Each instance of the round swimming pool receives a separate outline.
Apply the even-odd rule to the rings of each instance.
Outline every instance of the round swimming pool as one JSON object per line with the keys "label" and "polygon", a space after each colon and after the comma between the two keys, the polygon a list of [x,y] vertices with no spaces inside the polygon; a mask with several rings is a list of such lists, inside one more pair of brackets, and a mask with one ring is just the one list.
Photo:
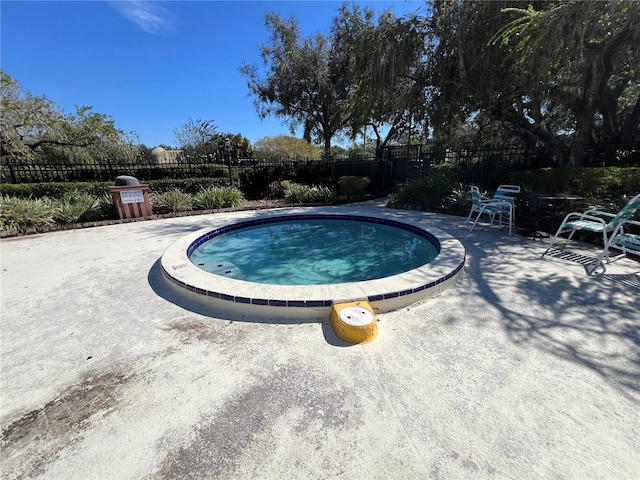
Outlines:
{"label": "round swimming pool", "polygon": [[211,219],[214,224],[179,239],[162,254],[161,263],[163,276],[179,291],[213,308],[212,314],[224,318],[327,319],[333,304],[366,300],[377,313],[395,310],[440,293],[463,271],[466,250],[456,238],[430,225],[420,212],[394,212],[390,210],[354,208],[353,212],[346,208],[320,207],[316,209],[286,209],[274,211],[229,214]]}
{"label": "round swimming pool", "polygon": [[188,252],[191,262],[207,272],[231,278],[264,284],[289,285],[312,285],[346,283],[370,280],[392,276],[417,268],[430,262],[438,254],[439,244],[435,237],[420,230],[398,224],[394,225],[349,217],[324,216],[312,217],[307,215],[300,217],[293,216],[286,219],[275,219],[238,223],[234,229],[218,229],[211,232],[212,237]]}

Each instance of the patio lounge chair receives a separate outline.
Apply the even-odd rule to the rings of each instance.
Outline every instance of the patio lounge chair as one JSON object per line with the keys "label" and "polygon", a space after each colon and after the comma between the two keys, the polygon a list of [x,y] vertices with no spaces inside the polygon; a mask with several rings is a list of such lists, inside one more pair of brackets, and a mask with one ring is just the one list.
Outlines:
{"label": "patio lounge chair", "polygon": [[[603,251],[598,258],[596,263],[592,271],[594,271],[601,266],[606,258],[609,263],[624,257],[628,254],[640,255],[640,222],[631,220],[626,220],[619,223],[610,235],[607,244],[605,244]],[[609,254],[612,248],[621,251],[621,253],[613,257]],[[625,227],[637,227],[634,234],[628,231],[625,231]]]}
{"label": "patio lounge chair", "polygon": [[577,212],[572,212],[566,215],[563,221],[552,239],[548,248],[542,255],[543,257],[554,247],[559,236],[565,233],[570,233],[560,250],[563,250],[576,231],[582,230],[602,234],[604,247],[599,264],[605,259],[607,264],[610,262],[609,253],[609,248],[615,236],[624,234],[623,224],[631,219],[631,218],[640,208],[640,194],[634,197],[616,214],[601,211],[594,209],[587,210],[583,213]]}
{"label": "patio lounge chair", "polygon": [[503,220],[508,220],[509,232],[511,236],[514,219],[514,205],[510,201],[498,199],[490,199],[481,195],[477,186],[471,186],[472,202],[471,210],[463,226],[466,228],[470,222],[473,214],[477,212],[477,216],[471,225],[470,230],[472,232],[482,214],[487,214],[490,218],[490,223],[492,225],[497,215],[499,221],[500,228],[503,224]]}

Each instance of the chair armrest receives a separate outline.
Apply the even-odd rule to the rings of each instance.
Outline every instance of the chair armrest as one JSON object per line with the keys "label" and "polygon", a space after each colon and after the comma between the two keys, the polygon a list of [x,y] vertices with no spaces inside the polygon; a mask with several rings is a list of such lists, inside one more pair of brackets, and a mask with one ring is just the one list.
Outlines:
{"label": "chair armrest", "polygon": [[606,216],[612,218],[614,218],[617,214],[601,211],[595,209],[591,209],[584,212],[584,214],[595,215],[599,215]]}
{"label": "chair armrest", "polygon": [[486,204],[495,207],[513,209],[514,205],[510,202],[506,200],[492,199]]}
{"label": "chair armrest", "polygon": [[497,196],[490,199],[490,203],[510,203],[510,204],[515,206],[515,200],[513,197],[507,196]]}
{"label": "chair armrest", "polygon": [[601,223],[602,225],[606,225],[608,223],[603,218],[596,216],[587,214],[587,212],[583,213],[577,212],[572,212],[567,214],[563,220],[562,225],[563,225],[573,217],[577,220],[588,220]]}

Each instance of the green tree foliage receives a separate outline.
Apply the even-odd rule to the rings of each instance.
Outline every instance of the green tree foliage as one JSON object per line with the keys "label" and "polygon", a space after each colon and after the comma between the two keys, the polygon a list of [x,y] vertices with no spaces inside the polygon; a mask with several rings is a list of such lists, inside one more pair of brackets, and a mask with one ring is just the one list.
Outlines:
{"label": "green tree foliage", "polygon": [[[231,156],[232,159],[251,158],[253,154],[253,150],[250,141],[239,133],[235,134],[227,133],[219,133],[214,136],[213,141],[217,148],[218,154],[218,158],[226,160]],[[227,148],[226,144],[228,138],[231,147]]]}
{"label": "green tree foliage", "polygon": [[2,157],[27,160],[36,158],[48,160],[74,162],[78,163],[89,160],[133,160],[137,156],[132,136],[116,128],[112,119],[107,115],[94,112],[90,106],[77,106],[75,114],[67,114],[52,101],[46,98],[33,95],[29,92],[23,92],[17,82],[4,71],[0,71],[1,79],[0,129],[1,151]]}
{"label": "green tree foliage", "polygon": [[256,141],[253,146],[255,156],[269,158],[269,157],[288,158],[292,159],[299,158],[320,159],[321,153],[319,149],[305,140],[290,136],[282,135],[270,136],[264,137]]}
{"label": "green tree foliage", "polygon": [[331,142],[335,135],[346,128],[350,120],[350,111],[345,106],[349,97],[350,80],[345,76],[347,59],[339,53],[340,45],[332,44],[330,39],[318,34],[303,39],[300,34],[297,22],[294,18],[283,19],[277,15],[269,14],[266,18],[266,26],[271,35],[269,41],[260,48],[265,69],[264,73],[255,65],[244,64],[240,70],[247,77],[249,90],[255,97],[255,106],[262,119],[272,114],[285,120],[293,133],[298,125],[304,126],[304,137],[309,140],[323,141],[325,155],[330,155]]}
{"label": "green tree foliage", "polygon": [[414,16],[403,19],[394,17],[391,11],[386,11],[377,18],[373,10],[344,4],[338,11],[328,36],[316,35],[301,39],[295,18],[284,20],[274,15],[268,15],[265,20],[272,37],[260,50],[267,73],[263,76],[256,66],[245,65],[240,69],[248,79],[249,88],[256,98],[255,105],[262,118],[272,114],[286,119],[293,131],[296,126],[304,125],[304,137],[307,141],[316,140],[324,142],[325,155],[331,155],[331,141],[333,137],[348,133],[353,137],[368,127],[374,132],[378,153],[390,141],[412,128],[414,119],[424,119],[425,91],[424,79],[426,26],[425,20]]}
{"label": "green tree foliage", "polygon": [[[484,143],[504,143],[515,137],[529,144],[542,143],[563,163],[581,166],[588,143],[598,140],[610,142],[628,141],[638,137],[638,121],[640,117],[639,37],[640,3],[611,0],[596,2],[564,1],[534,1],[526,8],[519,2],[507,1],[490,2],[470,1],[433,1],[433,53],[430,57],[429,82],[432,90],[429,114],[436,139],[448,141],[473,138]],[[562,154],[568,147],[571,153],[568,158]]]}
{"label": "green tree foliage", "polygon": [[551,74],[545,92],[549,100],[563,105],[572,114],[573,132],[570,164],[580,165],[598,122],[601,130],[601,137],[607,141],[630,141],[637,134],[640,117],[640,35],[640,3],[624,1],[590,2],[570,1],[545,3],[538,8],[530,5],[527,9],[515,8],[503,10],[518,16],[498,31],[490,43],[500,42],[510,47],[519,61],[518,66],[530,73],[547,69]]}
{"label": "green tree foliage", "polygon": [[376,154],[380,155],[382,147],[411,130],[415,119],[425,119],[426,90],[424,69],[427,51],[427,25],[424,19],[414,15],[404,18],[396,18],[390,10],[383,11],[376,20],[375,13],[372,9],[362,9],[357,5],[344,4],[339,10],[332,27],[332,40],[334,45],[339,45],[338,52],[344,57],[345,73],[351,84],[349,91],[350,126],[352,135],[366,131],[368,126],[375,136]]}
{"label": "green tree foliage", "polygon": [[504,16],[501,11],[506,2],[484,2],[472,0],[468,2],[456,1],[447,2],[437,1],[433,3],[432,36],[432,52],[429,58],[429,80],[431,100],[428,113],[436,141],[452,146],[470,141],[486,143],[492,138],[496,144],[514,134],[527,135],[517,128],[521,123],[524,128],[530,127],[528,119],[517,111],[518,99],[524,98],[522,85],[529,79],[517,77],[506,60],[511,57],[507,49],[499,45],[487,46],[502,21],[510,20],[513,16]]}

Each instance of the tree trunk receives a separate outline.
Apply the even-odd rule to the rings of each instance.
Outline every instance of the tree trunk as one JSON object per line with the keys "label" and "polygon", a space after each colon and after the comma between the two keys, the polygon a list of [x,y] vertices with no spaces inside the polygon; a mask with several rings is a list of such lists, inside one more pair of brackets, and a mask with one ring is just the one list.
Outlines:
{"label": "tree trunk", "polygon": [[622,143],[628,143],[633,141],[636,135],[640,136],[639,130],[640,122],[640,96],[638,96],[636,102],[630,115],[626,120],[625,124],[621,130],[620,141]]}
{"label": "tree trunk", "polygon": [[582,118],[577,120],[577,127],[571,147],[569,159],[569,165],[575,167],[584,167],[585,154],[590,141],[592,128],[593,112],[589,115],[589,111],[581,115]]}
{"label": "tree trunk", "polygon": [[583,92],[582,97],[576,100],[574,111],[576,118],[576,130],[571,148],[569,163],[571,166],[578,167],[584,166],[584,158],[587,148],[590,143],[596,109],[598,102],[599,96],[603,90],[607,88],[606,84],[607,78],[607,64],[600,55],[596,55],[592,59],[587,72],[584,77]]}
{"label": "tree trunk", "polygon": [[328,160],[331,158],[331,138],[327,136],[325,136],[324,141],[324,151],[325,159]]}

